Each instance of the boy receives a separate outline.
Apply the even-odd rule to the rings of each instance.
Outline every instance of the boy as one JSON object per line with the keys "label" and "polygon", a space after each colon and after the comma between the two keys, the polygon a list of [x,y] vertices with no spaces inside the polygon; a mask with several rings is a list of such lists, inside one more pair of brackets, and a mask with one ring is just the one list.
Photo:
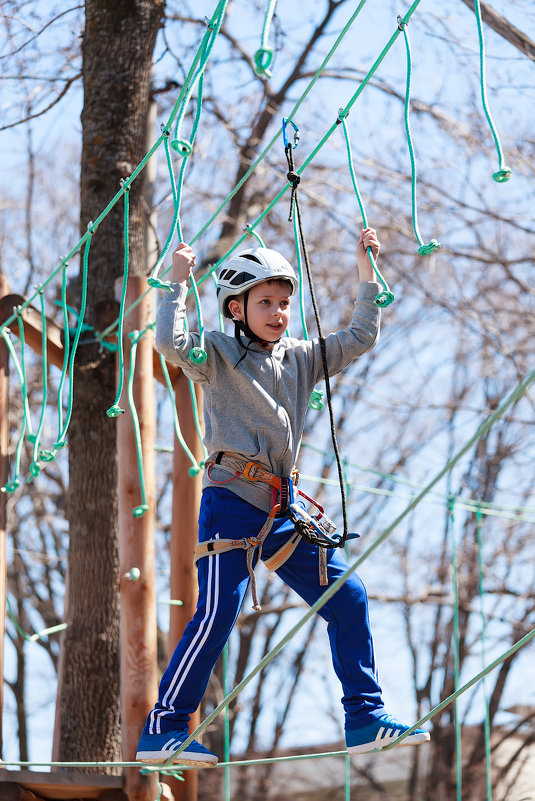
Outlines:
{"label": "boy", "polygon": [[[205,334],[206,362],[194,364],[188,357],[192,348],[199,345],[199,336],[184,330],[186,282],[196,257],[190,247],[181,243],[173,255],[172,292],[162,300],[157,317],[156,346],[166,359],[179,365],[187,376],[203,385],[204,395],[205,442],[210,454],[204,476],[197,550],[199,589],[198,607],[172,657],[160,685],[158,703],[148,716],[138,748],[137,760],[154,764],[167,760],[188,736],[188,718],[201,702],[211,672],[234,625],[251,578],[255,604],[253,562],[260,557],[311,606],[324,591],[318,576],[318,548],[301,537],[284,510],[311,394],[316,383],[324,377],[319,340],[301,341],[283,336],[289,324],[291,298],[298,286],[293,268],[279,253],[261,246],[232,257],[219,271],[217,292],[220,311],[235,322],[235,337],[217,331]],[[409,728],[385,713],[376,671],[366,592],[360,578],[354,573],[318,613],[327,621],[334,668],[344,691],[346,741],[349,753],[362,753],[385,746]],[[374,300],[379,291],[367,253],[368,246],[376,259],[380,248],[374,229],[363,229],[356,249],[360,289],[349,328],[324,337],[329,374],[335,374],[373,347],[379,335],[380,311]],[[200,767],[215,766],[218,757],[195,741],[177,756],[177,763]],[[326,549],[326,578],[331,585],[348,567],[339,548]],[[429,740],[429,733],[418,729],[401,742],[404,746]]]}

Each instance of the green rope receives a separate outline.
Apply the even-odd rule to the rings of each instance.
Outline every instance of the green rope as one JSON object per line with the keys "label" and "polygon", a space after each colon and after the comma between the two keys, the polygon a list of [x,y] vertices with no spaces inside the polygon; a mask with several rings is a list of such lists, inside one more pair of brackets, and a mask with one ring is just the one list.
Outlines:
{"label": "green rope", "polygon": [[276,4],[276,0],[269,0],[265,16],[260,47],[256,52],[254,56],[255,68],[255,73],[260,77],[264,77],[268,79],[272,77],[272,73],[270,69],[273,57],[273,49],[268,46],[269,31]]}
{"label": "green rope", "polygon": [[[395,741],[396,746],[403,740],[458,698],[465,692],[480,681],[493,670],[516,653],[519,650],[527,645],[535,636],[535,627],[515,643],[506,651],[474,676],[470,680],[441,702],[412,726],[408,729]],[[383,748],[382,751],[387,751],[394,747],[394,742]]]}
{"label": "green rope", "polygon": [[67,302],[67,272],[68,262],[65,261],[61,263],[63,267],[62,278],[61,301],[61,306],[63,317],[63,330],[64,334],[63,357],[63,362],[61,374],[58,387],[58,397],[57,401],[58,413],[58,433],[57,440],[58,442],[63,425],[63,406],[62,401],[63,389],[68,368],[70,347],[70,340],[69,319],[68,315],[69,309]]}
{"label": "green rope", "polygon": [[[442,504],[444,500],[455,500],[457,508],[474,513],[480,510],[483,515],[490,516],[503,517],[507,519],[528,522],[535,522],[535,509],[528,507],[520,507],[516,505],[508,505],[494,504],[480,500],[463,499],[448,492],[444,493],[436,491],[428,493]],[[386,480],[421,491],[423,485],[402,478],[394,474],[388,473],[359,464],[347,461],[347,466],[374,475]],[[405,499],[414,497],[410,495],[402,495],[392,491],[351,482],[349,486],[360,491]],[[331,451],[327,451],[303,440],[301,447],[311,450],[325,457],[334,458]],[[300,479],[327,484],[338,485],[336,480],[315,476],[311,476],[301,473]],[[526,514],[518,514],[522,511]]]}
{"label": "green rope", "polygon": [[[473,435],[447,462],[426,486],[363,552],[336,581],[334,581],[291,629],[284,636],[260,661],[205,719],[200,725],[181,745],[163,766],[169,765],[223,710],[280,651],[308,621],[341,587],[365,560],[387,539],[400,523],[418,504],[425,496],[453,467],[472,446],[475,442],[479,441],[492,426],[527,390],[535,381],[535,369],[525,377],[495,410],[482,422]],[[496,660],[487,669],[487,673],[535,635],[535,629],[505,654],[502,660]],[[443,708],[473,684],[473,679],[464,688],[460,688],[439,707]],[[431,717],[433,712],[405,732],[399,739],[403,739],[420,725]]]}
{"label": "green rope", "polygon": [[[360,0],[359,4],[345,25],[328,53],[303,93],[286,119],[291,120],[314,86],[365,4],[367,0]],[[205,224],[201,228],[193,238],[190,243],[197,241],[236,194],[261,162],[275,143],[277,143],[280,135],[280,128],[263,151]],[[180,105],[183,94],[181,93],[162,135],[156,142],[127,181],[130,184],[144,167],[146,163],[152,156],[168,133],[169,128]],[[357,91],[346,107],[347,113],[392,46],[400,32],[397,29],[374,64],[370,72],[361,83]],[[248,226],[253,230],[287,191],[288,184],[279,194],[253,224]],[[211,268],[211,272],[215,272],[219,266],[245,238],[245,236],[237,241]],[[301,168],[302,171],[336,129],[336,125],[333,126]],[[99,335],[103,338],[110,334],[118,324],[115,320]],[[414,12],[421,0],[415,0],[405,16],[407,21]],[[117,195],[98,218],[97,222],[103,218],[118,200]],[[148,291],[133,302],[125,314],[130,314],[141,301]],[[208,273],[197,282],[198,286],[208,277]]]}
{"label": "green rope", "polygon": [[244,229],[245,231],[256,239],[260,247],[264,247],[265,248],[266,246],[262,238],[255,230],[251,228],[250,224],[247,224]]}
{"label": "green rope", "polygon": [[74,363],[79,341],[81,335],[87,302],[88,258],[93,235],[96,227],[93,223],[89,223],[85,241],[82,264],[81,284],[82,288],[79,315],[71,349],[69,359],[69,381],[68,404],[64,424],[58,436],[58,440],[54,445],[55,450],[66,446],[65,436],[71,419],[74,400]]}
{"label": "green rope", "polygon": [[[329,129],[307,157],[296,172],[300,176],[324,146],[337,128],[339,117],[347,115],[379,67],[401,32],[402,28],[398,27],[364,78],[346,106],[340,110],[337,120]],[[270,143],[229,195],[208,221],[204,225],[191,241],[192,245],[204,232],[230,199],[234,196],[269,149],[272,143]],[[250,226],[254,230],[286,193],[291,185],[286,182],[284,186]],[[244,240],[248,234],[243,234],[209,270],[213,273]],[[422,0],[415,0],[401,22],[406,24]],[[207,272],[198,282],[198,286],[209,277]],[[286,119],[288,123],[295,112],[295,108]],[[280,127],[273,141],[279,137],[282,129]],[[355,16],[365,2],[361,2],[354,16]],[[319,70],[315,77],[319,77]]]}
{"label": "green rope", "polygon": [[44,460],[48,460],[48,451],[41,454],[39,448],[45,417],[48,392],[47,340],[47,324],[45,312],[44,297],[42,289],[39,294],[41,322],[42,332],[41,336],[42,358],[43,367],[42,372],[43,378],[41,410],[37,430],[33,439],[32,458],[29,468],[30,474],[27,479],[28,483],[40,474],[40,469],[39,461],[42,455]]}
{"label": "green rope", "polygon": [[418,222],[418,217],[416,197],[417,171],[409,119],[410,111],[410,92],[411,84],[412,64],[410,43],[407,28],[407,22],[398,17],[398,24],[404,35],[406,50],[407,67],[406,88],[404,110],[404,116],[411,166],[411,173],[412,177],[411,184],[412,217],[415,236],[419,244],[418,253],[421,255],[428,255],[441,247],[439,243],[436,239],[432,239],[428,244],[425,244],[420,234]]}
{"label": "green rope", "polygon": [[[365,4],[367,0],[360,0],[359,4],[347,22],[303,93],[287,116],[287,121],[291,121],[297,111],[321,76],[328,63],[341,43]],[[209,219],[194,237],[192,243],[202,236],[207,229],[230,201],[237,193],[262,161],[269,151],[278,141],[282,129],[280,127],[262,152]],[[417,0],[406,16],[409,17],[421,0]],[[391,43],[386,47],[390,49]],[[284,187],[285,192],[288,186]],[[398,38],[396,33],[394,38]],[[260,217],[256,223],[260,222]]]}
{"label": "green rope", "polygon": [[[455,502],[452,498],[448,503],[449,511],[449,522],[451,527],[452,553],[452,574],[453,608],[453,633],[454,671],[454,689],[457,690],[460,685],[460,658],[459,647],[460,643],[459,620],[459,592],[457,542],[454,511]],[[457,801],[461,801],[462,797],[462,746],[460,714],[457,697],[454,702],[455,735],[456,753],[456,791]]]}
{"label": "green rope", "polygon": [[498,132],[493,120],[487,98],[486,87],[485,45],[481,15],[480,0],[474,0],[474,9],[477,23],[480,54],[480,73],[481,93],[483,108],[493,136],[499,161],[499,168],[497,172],[493,173],[493,179],[499,183],[507,182],[510,178],[512,174],[512,169],[505,165],[503,153]]}
{"label": "green rope", "polygon": [[199,412],[194,382],[190,379],[188,379],[189,390],[191,398],[194,421],[194,425],[203,451],[203,460],[200,467],[204,467],[204,464],[209,455],[204,443],[202,428],[200,420]]}
{"label": "green rope", "polygon": [[[294,213],[293,218],[294,239],[298,274],[299,298],[300,315],[303,334],[305,340],[309,340],[306,318],[304,292],[303,267],[297,216]],[[318,411],[323,410],[325,406],[323,389],[313,388],[309,402],[309,408]]]}
{"label": "green rope", "polygon": [[6,594],[6,603],[8,615],[20,636],[27,642],[34,642],[55,633],[61,632],[67,628],[67,624],[65,623],[55,625],[44,629],[29,636],[21,627],[14,613],[8,596]]}
{"label": "green rope", "polygon": [[112,406],[108,409],[106,413],[108,417],[113,418],[117,417],[125,411],[119,404],[124,385],[124,346],[123,342],[124,328],[124,310],[127,292],[127,287],[129,272],[129,189],[125,189],[124,196],[124,220],[123,224],[124,236],[124,244],[123,275],[121,297],[120,302],[118,332],[117,336],[118,348],[118,386],[115,400]]}
{"label": "green rope", "polygon": [[139,479],[140,483],[141,503],[132,510],[132,513],[135,518],[141,518],[149,508],[146,502],[143,460],[142,446],[139,420],[133,394],[133,386],[138,342],[142,335],[137,330],[128,334],[131,341],[131,348],[128,379],[127,389],[128,403],[132,418],[134,430]]}
{"label": "green rope", "polygon": [[[15,366],[19,379],[21,390],[23,405],[23,413],[21,426],[15,452],[15,466],[13,478],[0,488],[2,492],[12,493],[20,486],[20,465],[22,449],[25,434],[27,426],[31,436],[31,421],[29,408],[24,359],[20,362],[10,337],[10,332],[2,326],[0,332],[5,342]],[[24,353],[24,330],[21,318],[19,317],[19,327],[21,331],[21,335],[22,353]]]}
{"label": "green rope", "polygon": [[188,475],[192,477],[198,474],[201,469],[195,457],[189,448],[183,437],[180,426],[176,405],[174,401],[174,392],[165,360],[161,354],[159,355],[161,366],[171,403],[173,412],[174,426],[175,434],[180,445],[191,462],[192,466],[188,471]]}
{"label": "green rope", "polygon": [[[225,769],[225,801],[230,801],[231,797],[230,780],[230,765],[228,764],[230,760],[230,720],[229,707],[226,706],[223,714],[224,732],[224,762],[227,763]],[[227,641],[224,647],[222,655],[223,681],[223,693],[225,697],[230,691],[228,672],[228,655],[229,647]]]}
{"label": "green rope", "polygon": [[[368,228],[368,223],[366,213],[358,185],[353,160],[350,138],[345,116],[338,117],[342,124],[345,139],[349,165],[350,174],[354,190],[360,209],[363,228]],[[378,268],[370,246],[367,250],[368,257],[374,272],[378,280],[383,286],[383,291],[378,294],[375,299],[375,303],[381,307],[385,307],[391,304],[395,300],[394,295],[390,290],[384,278]]]}
{"label": "green rope", "polygon": [[[169,281],[163,281],[158,277],[162,264],[166,257],[176,230],[179,211],[179,207],[177,199],[177,192],[175,178],[169,146],[169,133],[167,130],[164,139],[164,146],[167,166],[169,174],[173,198],[174,215],[172,223],[169,230],[169,233],[161,253],[157,260],[150,277],[146,280],[149,286],[171,292],[171,286]],[[114,323],[102,333],[102,337],[108,331],[113,329]]]}
{"label": "green rope", "polygon": [[[484,604],[484,574],[482,544],[482,514],[479,508],[476,513],[476,529],[478,556],[478,587],[480,606],[481,630],[481,652],[482,664],[484,667],[486,660],[486,618]],[[484,725],[485,758],[486,780],[487,801],[492,801],[491,751],[490,734],[490,719],[489,700],[485,678],[483,676],[482,687],[485,708]]]}

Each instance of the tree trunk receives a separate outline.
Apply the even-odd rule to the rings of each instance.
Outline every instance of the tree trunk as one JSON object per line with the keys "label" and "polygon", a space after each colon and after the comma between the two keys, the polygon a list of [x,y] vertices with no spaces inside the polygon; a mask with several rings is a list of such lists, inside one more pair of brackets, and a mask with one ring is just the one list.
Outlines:
{"label": "tree trunk", "polygon": [[[68,436],[70,480],[68,514],[70,527],[68,613],[64,644],[59,739],[61,760],[117,760],[121,758],[120,714],[118,516],[116,440],[116,423],[105,415],[115,398],[115,355],[81,340],[74,371],[74,407]],[[85,0],[86,26],[82,43],[84,99],[82,115],[81,228],[84,233],[89,222],[95,220],[120,187],[120,179],[129,176],[145,154],[146,119],[149,107],[152,54],[164,7],[164,0]],[[92,239],[89,258],[86,321],[98,331],[106,327],[118,315],[113,286],[123,270],[123,206],[119,201],[99,226]],[[136,181],[130,192],[130,275],[142,275],[145,269],[142,180]]]}

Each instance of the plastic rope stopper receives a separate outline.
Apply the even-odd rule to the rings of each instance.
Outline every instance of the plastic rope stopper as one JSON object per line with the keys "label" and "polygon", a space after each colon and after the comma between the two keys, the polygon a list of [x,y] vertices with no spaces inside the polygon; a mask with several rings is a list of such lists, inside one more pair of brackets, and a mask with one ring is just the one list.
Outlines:
{"label": "plastic rope stopper", "polygon": [[255,74],[260,77],[272,78],[272,73],[269,67],[271,66],[273,58],[273,51],[271,48],[261,47],[256,52],[254,56],[255,68]]}
{"label": "plastic rope stopper", "polygon": [[189,358],[193,363],[197,364],[201,364],[207,361],[207,353],[203,348],[199,347],[195,347],[191,349],[189,354]]}
{"label": "plastic rope stopper", "polygon": [[193,149],[191,142],[185,139],[179,138],[171,140],[171,148],[184,158],[190,157]]}
{"label": "plastic rope stopper", "polygon": [[149,508],[150,507],[146,504],[142,504],[135,507],[132,511],[132,513],[135,518],[139,518],[142,517]]}
{"label": "plastic rope stopper", "polygon": [[115,418],[119,416],[125,412],[126,411],[117,404],[115,404],[107,410],[106,413],[109,418]]}
{"label": "plastic rope stopper", "polygon": [[148,285],[154,288],[161,289],[170,293],[172,292],[171,282],[167,281],[164,281],[156,277],[149,277],[147,280]]}
{"label": "plastic rope stopper", "polygon": [[6,485],[1,488],[1,491],[4,492],[11,493],[15,491],[20,485],[18,480],[14,480],[7,482]]}
{"label": "plastic rope stopper", "polygon": [[381,308],[385,308],[391,304],[395,299],[394,294],[389,290],[384,290],[379,293],[374,300],[375,304]]}
{"label": "plastic rope stopper", "polygon": [[315,388],[312,393],[309,403],[309,407],[314,410],[320,411],[325,408],[324,395],[324,391]]}
{"label": "plastic rope stopper", "polygon": [[440,243],[436,239],[432,239],[427,245],[421,245],[417,251],[419,255],[429,255],[436,250],[441,248]]}
{"label": "plastic rope stopper", "polygon": [[512,170],[507,167],[497,171],[497,172],[493,173],[493,180],[499,183],[503,183],[508,181],[512,175]]}

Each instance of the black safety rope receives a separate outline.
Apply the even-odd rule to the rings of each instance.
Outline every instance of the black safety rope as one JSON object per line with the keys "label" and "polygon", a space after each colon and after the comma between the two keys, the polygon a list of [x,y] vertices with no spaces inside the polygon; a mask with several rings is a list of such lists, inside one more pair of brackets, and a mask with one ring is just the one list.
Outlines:
{"label": "black safety rope", "polygon": [[[342,504],[343,526],[343,534],[337,547],[342,547],[348,539],[347,504],[343,468],[337,440],[327,360],[325,340],[323,333],[319,311],[315,293],[301,217],[297,187],[301,179],[295,169],[293,155],[293,145],[289,143],[284,145],[288,166],[287,178],[292,187],[290,205],[289,221],[292,221],[292,216],[295,208],[296,219],[298,227],[300,246],[306,271],[317,328],[325,382],[326,395],[330,421],[331,437],[337,466]],[[332,544],[317,542],[325,547],[332,547]]]}

